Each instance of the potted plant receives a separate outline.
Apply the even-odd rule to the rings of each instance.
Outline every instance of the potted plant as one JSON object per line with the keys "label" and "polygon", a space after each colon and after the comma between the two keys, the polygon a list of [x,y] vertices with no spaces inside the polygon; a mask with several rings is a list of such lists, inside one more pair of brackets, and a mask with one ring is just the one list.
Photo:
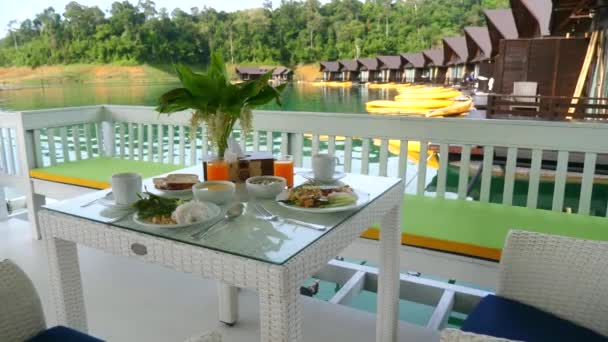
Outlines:
{"label": "potted plant", "polygon": [[229,79],[224,61],[219,53],[213,53],[211,57],[211,64],[204,74],[195,73],[183,64],[177,64],[175,68],[182,87],[171,90],[161,96],[157,110],[160,114],[168,114],[189,109],[193,110],[191,120],[191,134],[195,134],[195,128],[202,123],[206,124],[209,139],[211,143],[217,150],[217,158],[222,159],[228,147],[228,142],[235,124],[239,121],[243,136],[252,130],[252,109],[274,100],[281,106],[281,92],[284,88],[285,84],[275,87],[268,84],[274,70],[269,71],[256,79],[237,84],[232,84]]}

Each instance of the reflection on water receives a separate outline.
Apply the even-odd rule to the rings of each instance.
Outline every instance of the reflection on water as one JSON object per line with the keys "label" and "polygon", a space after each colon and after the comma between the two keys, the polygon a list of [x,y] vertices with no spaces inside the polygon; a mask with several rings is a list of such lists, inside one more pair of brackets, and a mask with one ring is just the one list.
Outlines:
{"label": "reflection on water", "polygon": [[[161,93],[180,85],[177,83],[159,83],[155,84],[74,84],[44,88],[29,88],[0,91],[0,106],[5,109],[12,110],[27,110],[90,105],[103,104],[141,105],[155,106]],[[392,99],[396,94],[395,90],[379,89],[369,89],[360,86],[331,88],[325,87],[316,87],[306,83],[297,83],[288,85],[283,95],[283,106],[280,107],[273,103],[261,108],[303,111],[349,113],[365,113],[365,102],[378,99]]]}

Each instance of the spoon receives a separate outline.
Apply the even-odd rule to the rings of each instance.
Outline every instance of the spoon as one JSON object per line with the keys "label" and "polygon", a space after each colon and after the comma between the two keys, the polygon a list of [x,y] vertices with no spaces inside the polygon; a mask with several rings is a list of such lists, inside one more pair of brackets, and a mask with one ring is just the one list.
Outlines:
{"label": "spoon", "polygon": [[216,231],[221,228],[225,226],[227,222],[231,221],[236,218],[244,214],[245,209],[245,205],[239,202],[231,207],[227,210],[225,216],[218,221],[209,229],[198,232],[191,235],[192,238],[197,240],[201,239],[213,231]]}

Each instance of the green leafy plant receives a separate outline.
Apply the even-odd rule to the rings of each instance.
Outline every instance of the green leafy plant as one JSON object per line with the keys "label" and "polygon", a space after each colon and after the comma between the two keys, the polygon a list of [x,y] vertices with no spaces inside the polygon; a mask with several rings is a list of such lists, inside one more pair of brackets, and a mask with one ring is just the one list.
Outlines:
{"label": "green leafy plant", "polygon": [[211,63],[206,72],[201,74],[195,73],[183,64],[179,64],[175,66],[177,73],[183,87],[171,90],[161,96],[157,110],[160,114],[168,114],[189,109],[193,110],[191,121],[191,128],[197,127],[202,123],[206,124],[211,143],[217,146],[218,157],[222,158],[228,146],[228,140],[238,120],[243,134],[250,132],[252,128],[252,109],[274,100],[281,106],[281,93],[286,84],[275,87],[268,84],[274,70],[271,70],[254,80],[236,84],[230,82],[223,59],[219,53],[213,53],[211,59]]}

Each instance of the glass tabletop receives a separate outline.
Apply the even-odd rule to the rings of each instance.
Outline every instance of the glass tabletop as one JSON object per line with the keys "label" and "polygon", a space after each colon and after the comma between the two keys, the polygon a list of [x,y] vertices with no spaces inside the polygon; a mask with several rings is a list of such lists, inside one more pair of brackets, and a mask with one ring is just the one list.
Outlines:
{"label": "glass tabletop", "polygon": [[[249,199],[245,184],[238,184],[234,202],[222,206],[224,211],[238,202],[244,203],[246,207],[244,214],[230,221],[218,222],[219,218],[208,223],[173,229],[163,228],[151,228],[140,225],[133,220],[133,213],[130,209],[124,210],[108,207],[101,201],[94,201],[107,195],[111,190],[104,190],[47,205],[46,209],[101,223],[105,223],[116,227],[212,249],[274,264],[283,264],[347,219],[377,199],[401,181],[397,178],[378,177],[350,174],[340,181],[349,185],[358,192],[369,196],[369,201],[361,207],[349,211],[333,213],[306,213],[283,207],[273,200]],[[267,210],[283,219],[292,219],[328,227],[323,232],[285,220],[267,221],[256,217],[256,212],[251,206],[255,203],[262,204]],[[195,166],[175,172],[198,174],[202,180],[202,166]],[[151,179],[144,179],[144,185],[151,193],[159,193],[154,187]],[[294,178],[294,185],[303,183],[307,180],[297,174],[306,170],[298,169]],[[205,231],[202,238],[196,234]],[[188,199],[188,194],[182,196]]]}

